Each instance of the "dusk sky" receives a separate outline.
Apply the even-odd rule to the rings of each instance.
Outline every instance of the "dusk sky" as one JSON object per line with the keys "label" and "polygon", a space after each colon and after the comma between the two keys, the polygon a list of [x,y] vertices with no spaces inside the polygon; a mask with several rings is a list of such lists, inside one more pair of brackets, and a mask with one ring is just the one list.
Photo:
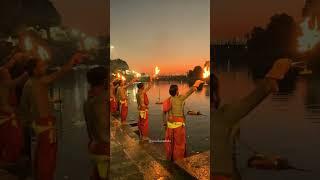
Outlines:
{"label": "dusk sky", "polygon": [[254,26],[260,26],[264,27],[269,21],[270,17],[276,13],[286,13],[293,17],[297,20],[301,20],[302,16],[302,9],[304,6],[304,0],[214,0],[212,6],[213,4],[213,17],[210,22],[214,24],[213,25],[211,31],[211,39],[216,40],[227,39],[231,39],[234,37],[243,37],[247,33],[251,31]]}
{"label": "dusk sky", "polygon": [[141,72],[152,73],[156,64],[161,69],[160,74],[177,73],[184,73],[198,65],[203,66],[206,60],[210,59],[210,0],[110,0],[110,19],[111,23],[110,28],[111,40],[111,44],[115,47],[111,53],[112,58],[120,58],[127,61],[131,69]]}
{"label": "dusk sky", "polygon": [[109,19],[108,15],[109,13],[109,9],[107,5],[107,0],[52,0],[53,4],[57,9],[62,17],[63,24],[69,27],[72,27],[80,30],[90,35],[104,35],[108,34],[108,23]]}

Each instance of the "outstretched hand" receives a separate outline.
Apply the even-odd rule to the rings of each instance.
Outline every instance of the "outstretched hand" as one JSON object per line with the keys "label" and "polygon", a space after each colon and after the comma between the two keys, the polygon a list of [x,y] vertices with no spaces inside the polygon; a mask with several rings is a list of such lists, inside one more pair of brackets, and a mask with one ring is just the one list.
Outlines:
{"label": "outstretched hand", "polygon": [[205,82],[201,80],[197,80],[194,84],[193,87],[197,88],[203,83]]}
{"label": "outstretched hand", "polygon": [[267,79],[268,78],[279,80],[282,80],[286,74],[287,74],[290,69],[292,61],[291,59],[283,58],[284,59],[279,59],[274,63],[272,68],[270,70],[266,75]]}

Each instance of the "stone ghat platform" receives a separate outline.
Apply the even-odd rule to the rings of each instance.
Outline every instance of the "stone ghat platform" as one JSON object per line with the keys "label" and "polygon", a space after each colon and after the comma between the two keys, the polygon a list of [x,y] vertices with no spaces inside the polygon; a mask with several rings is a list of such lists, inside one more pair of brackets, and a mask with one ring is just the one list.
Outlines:
{"label": "stone ghat platform", "polygon": [[148,141],[141,142],[136,131],[137,129],[136,124],[121,125],[120,121],[113,117],[111,117],[111,159],[110,170],[111,174],[109,178],[114,179],[161,179],[210,179],[210,156],[209,151],[191,156],[174,163],[166,160],[164,147],[162,143],[155,143]]}

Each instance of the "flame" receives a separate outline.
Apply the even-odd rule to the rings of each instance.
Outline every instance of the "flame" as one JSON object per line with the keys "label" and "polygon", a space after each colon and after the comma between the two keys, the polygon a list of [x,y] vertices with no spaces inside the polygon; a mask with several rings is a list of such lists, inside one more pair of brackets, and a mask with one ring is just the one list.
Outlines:
{"label": "flame", "polygon": [[140,73],[136,73],[136,77],[138,78],[142,76],[141,75]]}
{"label": "flame", "polygon": [[155,76],[157,76],[159,74],[160,70],[158,66],[156,66],[155,69]]}
{"label": "flame", "polygon": [[138,78],[141,77],[141,74],[133,70],[132,69],[132,73],[136,75],[134,76]]}
{"label": "flame", "polygon": [[24,40],[25,49],[28,51],[32,50],[33,46],[31,39],[29,36],[26,36]]}
{"label": "flame", "polygon": [[210,69],[207,65],[205,68],[204,66],[203,78],[208,78],[210,75]]}
{"label": "flame", "polygon": [[320,33],[318,30],[318,25],[317,18],[315,18],[315,23],[313,28],[310,28],[309,23],[311,21],[309,17],[308,16],[300,25],[300,27],[302,31],[302,37],[301,35],[298,39],[299,46],[298,49],[300,52],[304,52],[313,49],[320,41]]}
{"label": "flame", "polygon": [[126,78],[123,76],[121,76],[121,79],[124,81],[126,81]]}
{"label": "flame", "polygon": [[37,52],[39,56],[42,60],[48,60],[50,57],[46,49],[41,46],[38,46]]}
{"label": "flame", "polygon": [[121,77],[120,73],[117,73],[117,78],[121,78]]}

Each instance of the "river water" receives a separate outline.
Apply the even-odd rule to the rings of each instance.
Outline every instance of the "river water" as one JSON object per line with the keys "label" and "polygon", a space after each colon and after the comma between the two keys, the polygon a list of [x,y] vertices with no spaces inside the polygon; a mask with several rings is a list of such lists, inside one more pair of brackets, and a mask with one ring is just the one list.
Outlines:
{"label": "river water", "polygon": [[[210,149],[210,123],[210,105],[209,86],[205,86],[200,92],[196,92],[189,97],[186,101],[185,107],[185,111],[192,110],[199,111],[205,116],[191,116],[187,115],[186,118],[187,142],[187,150],[189,155],[198,153],[206,151]],[[159,90],[160,92],[160,99],[163,100],[169,97],[169,90],[170,84],[178,84],[180,94],[187,92],[189,88],[188,84],[183,83],[179,82],[160,82],[154,84],[147,94],[148,94],[150,104],[149,107],[149,133],[150,139],[155,140],[164,140],[164,130],[162,127],[162,105],[155,104],[159,97]],[[136,99],[137,87],[135,85],[128,89],[129,105],[128,122],[133,123],[138,121],[138,115]]]}
{"label": "river water", "polygon": [[[240,153],[238,162],[238,166],[244,180],[282,180],[286,179],[295,180],[305,179],[312,180],[320,179],[320,170],[319,161],[320,143],[319,139],[320,133],[320,80],[314,75],[310,76],[300,76],[293,82],[291,87],[287,87],[287,90],[269,96],[246,117],[241,121],[240,130]],[[219,76],[221,84],[221,94],[223,103],[231,103],[248,94],[256,86],[247,68],[233,68],[230,64],[219,68]],[[287,158],[291,164],[299,168],[310,170],[312,172],[301,172],[292,170],[284,171],[268,171],[249,169],[246,166],[247,158],[253,154],[249,149],[254,149],[255,151],[262,152],[268,155],[278,155]]]}
{"label": "river water", "polygon": [[83,104],[87,96],[88,86],[86,78],[86,69],[78,69],[71,72],[53,85],[54,89],[52,92],[52,96],[56,98],[61,98],[63,104],[56,104],[54,107],[55,111],[54,113],[57,121],[58,135],[58,148],[57,161],[56,180],[71,179],[85,180],[89,179],[91,169],[90,158],[87,149],[87,145],[88,141],[86,127],[83,112]]}

